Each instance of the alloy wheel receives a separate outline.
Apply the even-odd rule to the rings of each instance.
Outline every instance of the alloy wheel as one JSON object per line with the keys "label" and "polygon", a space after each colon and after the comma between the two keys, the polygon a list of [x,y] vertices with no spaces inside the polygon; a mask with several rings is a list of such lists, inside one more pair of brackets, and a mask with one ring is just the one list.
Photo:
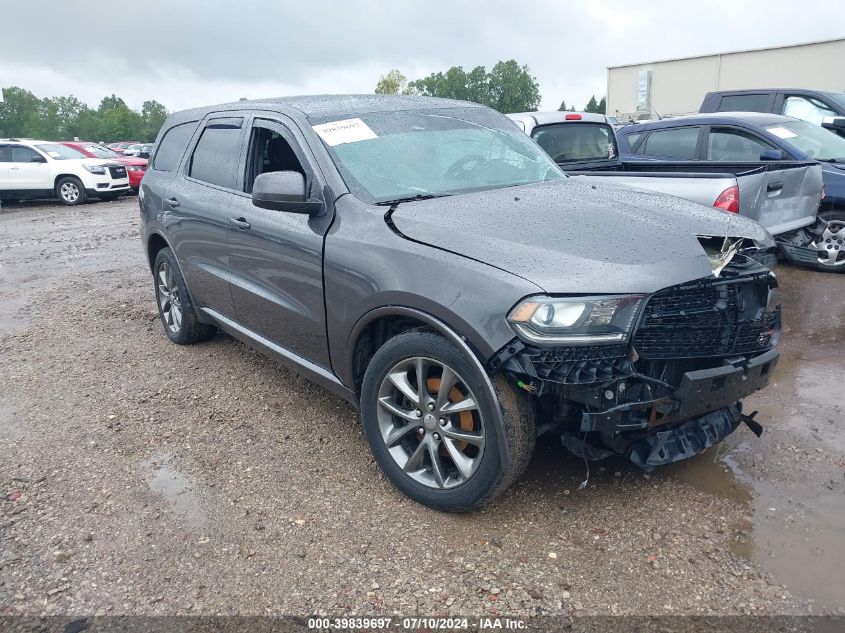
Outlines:
{"label": "alloy wheel", "polygon": [[79,187],[74,182],[69,181],[62,183],[60,189],[60,196],[67,202],[72,203],[77,201],[80,195]]}
{"label": "alloy wheel", "polygon": [[168,263],[165,261],[160,264],[157,273],[157,291],[161,313],[163,319],[167,328],[176,335],[181,328],[182,318],[182,309],[178,286],[172,269]]}
{"label": "alloy wheel", "polygon": [[397,364],[386,374],[379,389],[377,414],[380,433],[389,453],[398,466],[409,476],[421,484],[438,489],[453,488],[469,480],[479,467],[485,446],[484,426],[478,401],[464,379],[453,369],[444,363],[430,358],[412,357]]}

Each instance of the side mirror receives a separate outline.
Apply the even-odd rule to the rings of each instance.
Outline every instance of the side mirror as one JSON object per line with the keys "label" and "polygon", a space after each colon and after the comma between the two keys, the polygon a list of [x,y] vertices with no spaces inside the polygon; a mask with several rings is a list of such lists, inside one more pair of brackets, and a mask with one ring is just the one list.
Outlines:
{"label": "side mirror", "polygon": [[778,149],[768,149],[766,150],[762,150],[760,156],[760,161],[776,161],[784,159],[784,154],[782,150]]}
{"label": "side mirror", "polygon": [[35,155],[31,157],[30,162],[33,163],[47,163],[46,159],[42,156],[38,155]]}
{"label": "side mirror", "polygon": [[301,173],[293,171],[279,171],[259,174],[254,181],[252,195],[253,204],[258,207],[273,210],[312,215],[317,215],[323,210],[323,201],[308,201],[307,196],[305,178]]}
{"label": "side mirror", "polygon": [[822,122],[822,127],[832,130],[838,131],[845,130],[845,117],[839,116],[834,117],[825,117]]}

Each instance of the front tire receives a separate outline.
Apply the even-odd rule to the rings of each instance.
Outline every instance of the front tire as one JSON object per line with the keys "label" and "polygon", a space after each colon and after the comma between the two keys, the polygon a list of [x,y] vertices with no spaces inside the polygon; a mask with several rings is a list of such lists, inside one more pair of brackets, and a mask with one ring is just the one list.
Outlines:
{"label": "front tire", "polygon": [[177,263],[175,256],[170,248],[163,248],[157,254],[153,268],[156,300],[161,321],[168,338],[175,343],[184,345],[198,343],[212,338],[216,330],[213,326],[200,322],[195,311],[188,289]]}
{"label": "front tire", "polygon": [[[375,461],[396,487],[415,501],[436,509],[453,512],[464,512],[476,509],[498,495],[521,476],[533,453],[535,436],[533,411],[526,395],[499,375],[495,379],[496,398],[490,398],[485,387],[485,378],[458,348],[439,335],[430,332],[412,331],[395,336],[379,348],[365,372],[361,396],[362,424]],[[504,432],[492,421],[497,407],[504,422]],[[500,453],[500,443],[506,443],[510,457],[505,464]]]}
{"label": "front tire", "polygon": [[845,210],[830,210],[819,213],[819,222],[824,224],[819,235],[809,246],[819,253],[817,269],[828,272],[845,272]]}
{"label": "front tire", "polygon": [[68,176],[59,179],[56,185],[55,192],[61,203],[68,206],[75,206],[85,203],[87,196],[84,186],[80,180],[73,176]]}

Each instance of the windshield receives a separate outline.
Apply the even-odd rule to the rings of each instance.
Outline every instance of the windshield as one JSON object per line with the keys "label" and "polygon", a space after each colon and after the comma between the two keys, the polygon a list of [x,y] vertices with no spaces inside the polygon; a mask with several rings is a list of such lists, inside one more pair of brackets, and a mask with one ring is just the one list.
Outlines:
{"label": "windshield", "polygon": [[508,119],[490,110],[481,108],[446,108],[440,109],[376,112],[362,114],[353,119],[316,121],[314,126],[333,158],[347,185],[355,196],[369,203],[382,203],[415,196],[439,196],[539,182],[565,177],[558,167],[523,133]]}
{"label": "windshield", "polygon": [[606,160],[615,158],[617,154],[612,129],[606,124],[576,122],[546,125],[535,129],[532,133],[532,137],[552,158],[557,163],[562,163],[589,160]]}
{"label": "windshield", "polygon": [[86,158],[85,155],[77,150],[61,144],[55,143],[56,144],[51,143],[49,144],[37,144],[36,147],[47,155],[56,160],[60,160]]}
{"label": "windshield", "polygon": [[845,139],[823,128],[801,120],[794,120],[765,126],[768,131],[787,142],[814,159],[819,160],[845,159]]}
{"label": "windshield", "polygon": [[88,145],[83,148],[95,157],[104,159],[117,157],[119,155],[109,149],[98,145]]}
{"label": "windshield", "polygon": [[835,93],[828,92],[823,94],[827,97],[836,103],[839,107],[841,112],[845,113],[845,92]]}

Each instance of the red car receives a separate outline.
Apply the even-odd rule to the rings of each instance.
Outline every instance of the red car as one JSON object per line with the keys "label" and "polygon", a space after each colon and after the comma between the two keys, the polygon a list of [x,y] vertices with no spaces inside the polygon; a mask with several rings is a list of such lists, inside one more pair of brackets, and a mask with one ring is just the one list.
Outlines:
{"label": "red car", "polygon": [[141,180],[146,172],[148,161],[145,159],[134,157],[127,157],[119,154],[101,145],[92,142],[78,141],[71,142],[63,142],[63,144],[93,158],[111,159],[126,166],[129,179],[130,187],[137,192],[140,186]]}
{"label": "red car", "polygon": [[106,147],[111,150],[118,154],[123,154],[125,149],[131,145],[139,143],[136,141],[129,141],[127,142],[117,142],[108,144]]}

